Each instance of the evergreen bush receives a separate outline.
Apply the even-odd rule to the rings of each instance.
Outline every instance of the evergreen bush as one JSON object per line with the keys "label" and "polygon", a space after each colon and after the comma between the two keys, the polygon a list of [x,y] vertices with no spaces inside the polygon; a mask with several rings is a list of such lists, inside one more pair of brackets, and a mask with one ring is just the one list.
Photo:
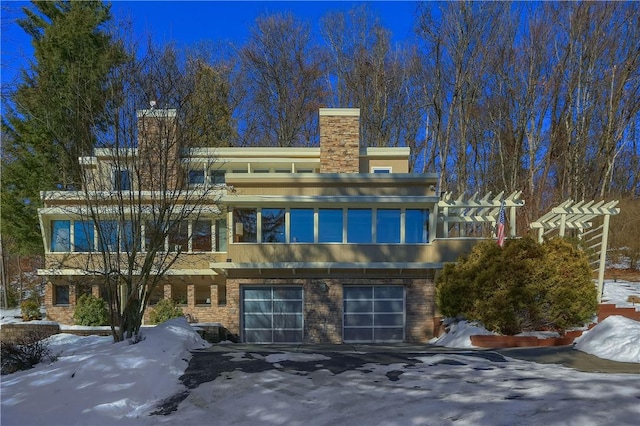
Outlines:
{"label": "evergreen bush", "polygon": [[32,298],[23,301],[20,306],[21,310],[22,319],[25,321],[37,320],[41,319],[40,304],[37,300]]}
{"label": "evergreen bush", "polygon": [[462,316],[468,319],[482,322],[488,329],[505,334],[515,334],[525,331],[545,329],[562,331],[569,327],[582,326],[591,319],[597,308],[597,291],[592,279],[586,254],[564,239],[556,239],[540,244],[530,237],[521,239],[507,241],[503,250],[493,241],[487,241],[477,244],[471,253],[459,259],[457,263],[446,265],[437,282],[437,302],[442,315],[450,317]]}
{"label": "evergreen bush", "polygon": [[179,317],[184,316],[182,309],[176,305],[175,301],[171,299],[162,299],[151,310],[149,315],[150,323],[155,324],[159,324],[164,322],[170,319]]}
{"label": "evergreen bush", "polygon": [[108,325],[109,321],[107,307],[105,301],[90,294],[83,294],[77,301],[74,313],[74,320],[76,325],[91,326],[99,326]]}

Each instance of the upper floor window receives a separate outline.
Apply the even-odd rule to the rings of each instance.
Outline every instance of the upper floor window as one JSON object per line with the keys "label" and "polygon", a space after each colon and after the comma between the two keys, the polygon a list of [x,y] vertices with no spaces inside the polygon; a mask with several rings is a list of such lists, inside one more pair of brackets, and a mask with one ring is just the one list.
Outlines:
{"label": "upper floor window", "polygon": [[74,251],[79,252],[91,252],[95,249],[94,236],[94,226],[93,221],[74,221]]}
{"label": "upper floor window", "polygon": [[205,171],[202,169],[193,169],[188,171],[188,184],[191,185],[203,185],[205,182]]}
{"label": "upper floor window", "polygon": [[222,170],[218,170],[210,172],[210,183],[216,185],[224,184],[225,182],[225,172]]}
{"label": "upper floor window", "polygon": [[372,209],[347,209],[347,243],[372,243]]}
{"label": "upper floor window", "polygon": [[428,233],[429,211],[425,209],[406,209],[405,216],[405,243],[415,243],[419,244],[428,242]]}
{"label": "upper floor window", "polygon": [[210,220],[201,220],[192,222],[192,251],[207,252],[212,250],[212,225]]}
{"label": "upper floor window", "polygon": [[170,227],[168,236],[169,250],[171,252],[184,252],[188,251],[188,242],[189,238],[188,229],[188,221],[183,220],[175,222]]}
{"label": "upper floor window", "polygon": [[372,173],[377,174],[383,174],[387,173],[387,174],[392,172],[392,167],[388,166],[383,167],[379,167],[375,166],[377,167],[372,167]]}
{"label": "upper floor window", "polygon": [[131,175],[129,170],[120,170],[116,169],[113,175],[114,190],[121,191],[127,191],[131,190]]}
{"label": "upper floor window", "polygon": [[235,209],[233,214],[234,224],[234,234],[237,242],[250,242],[254,243],[257,242],[257,209]]}
{"label": "upper floor window", "polygon": [[401,209],[378,209],[376,212],[376,243],[400,243],[401,239]]}
{"label": "upper floor window", "polygon": [[51,252],[69,252],[70,250],[71,235],[70,220],[53,220],[51,223]]}
{"label": "upper floor window", "polygon": [[321,208],[318,212],[318,242],[343,242],[343,209],[325,209]]}
{"label": "upper floor window", "polygon": [[293,243],[314,243],[314,209],[300,209],[292,208],[290,211],[290,241]]}
{"label": "upper floor window", "polygon": [[262,214],[262,242],[285,242],[285,209],[262,209],[261,216]]}

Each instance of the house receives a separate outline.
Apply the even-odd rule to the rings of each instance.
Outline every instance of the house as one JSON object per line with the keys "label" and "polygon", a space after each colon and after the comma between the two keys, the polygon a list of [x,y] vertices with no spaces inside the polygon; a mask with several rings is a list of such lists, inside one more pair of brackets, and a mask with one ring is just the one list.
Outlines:
{"label": "house", "polygon": [[[166,251],[181,251],[180,258],[168,270],[150,301],[151,306],[162,298],[171,298],[181,304],[184,312],[195,322],[218,322],[244,342],[281,343],[424,342],[433,336],[435,311],[435,275],[445,262],[450,262],[471,248],[479,239],[451,237],[446,221],[453,218],[437,210],[442,200],[436,193],[437,175],[409,173],[409,147],[362,148],[359,138],[359,109],[319,109],[320,147],[288,148],[243,147],[239,148],[192,148],[173,153],[180,161],[169,168],[171,176],[182,176],[181,186],[197,190],[214,189],[216,196],[202,199],[198,217],[185,220],[177,236],[166,238]],[[97,242],[95,225],[81,218],[85,191],[43,192],[44,206],[39,212],[45,250],[45,267],[38,272],[47,279],[45,303],[49,319],[71,324],[75,302],[82,292],[102,293],[99,284],[91,281],[90,268],[81,266],[84,259],[106,242]],[[80,159],[84,167],[112,185],[109,194],[120,194],[135,185],[124,167],[111,172],[113,150],[96,148],[94,156]],[[132,150],[132,155],[151,149],[148,134],[158,126],[175,127],[175,110],[138,110],[139,137],[138,151]],[[495,222],[499,200],[491,213]],[[75,268],[64,260],[74,259]]]}

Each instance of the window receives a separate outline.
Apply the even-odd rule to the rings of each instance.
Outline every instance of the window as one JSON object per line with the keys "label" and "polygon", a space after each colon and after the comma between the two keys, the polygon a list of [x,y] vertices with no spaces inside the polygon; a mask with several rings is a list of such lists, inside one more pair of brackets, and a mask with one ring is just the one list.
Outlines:
{"label": "window", "polygon": [[347,209],[347,243],[372,243],[372,209]]}
{"label": "window", "polygon": [[405,212],[405,243],[415,243],[419,244],[424,243],[428,243],[428,230],[429,212],[425,209],[407,209]]}
{"label": "window", "polygon": [[118,225],[117,221],[113,220],[107,220],[103,221],[98,221],[98,233],[99,245],[100,251],[105,252],[116,252],[118,249]]}
{"label": "window", "polygon": [[51,252],[70,252],[70,220],[52,220],[51,223]]}
{"label": "window", "polygon": [[203,185],[205,182],[205,175],[204,170],[195,170],[193,169],[188,171],[188,184],[191,185]]}
{"label": "window", "polygon": [[400,209],[378,209],[376,213],[376,243],[400,243],[401,219],[401,214]]}
{"label": "window", "polygon": [[169,252],[184,252],[188,251],[188,221],[179,221],[177,222],[173,222],[169,231],[168,239],[169,241]]}
{"label": "window", "polygon": [[392,167],[372,167],[372,173],[377,174],[387,174],[392,172]]}
{"label": "window", "polygon": [[293,243],[314,243],[314,209],[290,209],[290,241]]}
{"label": "window", "polygon": [[67,285],[55,285],[55,305],[68,305],[69,303],[69,286]]}
{"label": "window", "polygon": [[194,285],[195,295],[195,305],[211,305],[211,285]]}
{"label": "window", "polygon": [[234,223],[234,233],[236,242],[246,242],[257,243],[257,209],[235,209],[233,213]]}
{"label": "window", "polygon": [[217,171],[213,171],[210,175],[210,183],[216,185],[220,185],[225,183],[225,172],[221,170],[215,170]]}
{"label": "window", "polygon": [[227,226],[227,222],[224,218],[216,221],[217,228],[216,229],[216,251],[221,252],[226,252],[227,250],[228,230]]}
{"label": "window", "polygon": [[93,221],[74,221],[74,251],[79,252],[91,252],[95,249],[94,240],[94,228]]}
{"label": "window", "polygon": [[171,291],[172,299],[176,304],[181,305],[187,305],[188,301],[187,296],[187,283],[173,283],[171,286]]}
{"label": "window", "polygon": [[[121,230],[121,242],[120,240],[121,248],[122,252],[130,252],[134,251],[135,242],[138,238],[138,234],[137,236],[132,221],[126,221],[122,223]],[[139,244],[137,244],[136,250],[139,250]]]}
{"label": "window", "polygon": [[145,225],[145,251],[159,251],[161,252],[165,251],[165,240],[162,231],[159,229],[160,225],[152,221],[147,221]]}
{"label": "window", "polygon": [[261,215],[262,217],[262,242],[266,242],[270,243],[277,242],[285,242],[285,209],[262,209]]}
{"label": "window", "polygon": [[192,239],[192,247],[193,251],[208,252],[212,250],[212,243],[211,224],[211,220],[201,220],[193,222]]}
{"label": "window", "polygon": [[117,170],[117,168],[114,172],[114,189],[118,191],[126,191],[131,190],[131,176],[129,170]]}
{"label": "window", "polygon": [[343,242],[343,213],[342,209],[319,209],[318,216],[318,242]]}

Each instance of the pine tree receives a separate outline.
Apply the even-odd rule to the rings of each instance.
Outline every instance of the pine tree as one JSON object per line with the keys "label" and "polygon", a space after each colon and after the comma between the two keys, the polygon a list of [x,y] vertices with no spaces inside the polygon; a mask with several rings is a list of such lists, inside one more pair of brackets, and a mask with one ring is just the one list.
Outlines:
{"label": "pine tree", "polygon": [[105,25],[111,20],[110,5],[95,1],[78,2],[70,1],[40,2],[33,1],[31,6],[22,8],[25,16],[17,22],[32,39],[34,57],[27,70],[23,71],[20,84],[9,96],[2,124],[2,234],[14,237],[20,252],[31,253],[42,251],[37,215],[37,209],[40,205],[39,191],[77,187],[81,181],[78,157],[90,154],[96,143],[97,135],[107,130],[109,110],[113,103],[108,94],[116,92],[108,89],[111,69],[128,60],[123,48],[108,32]]}

